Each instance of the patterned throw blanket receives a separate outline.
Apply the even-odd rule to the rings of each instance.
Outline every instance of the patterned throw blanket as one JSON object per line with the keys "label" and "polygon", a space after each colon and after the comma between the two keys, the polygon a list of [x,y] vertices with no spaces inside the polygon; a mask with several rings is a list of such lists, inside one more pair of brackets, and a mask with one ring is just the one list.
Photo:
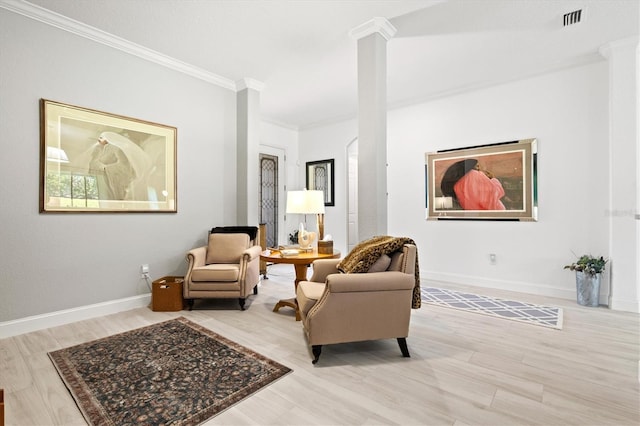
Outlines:
{"label": "patterned throw blanket", "polygon": [[[405,244],[409,244],[416,245],[412,239],[405,237],[379,236],[358,243],[337,265],[338,270],[344,273],[365,273],[383,254],[390,255],[395,252],[401,250]],[[418,256],[416,251],[415,268],[415,285],[413,290],[412,305],[412,309],[418,309],[421,305],[420,279],[419,274]]]}

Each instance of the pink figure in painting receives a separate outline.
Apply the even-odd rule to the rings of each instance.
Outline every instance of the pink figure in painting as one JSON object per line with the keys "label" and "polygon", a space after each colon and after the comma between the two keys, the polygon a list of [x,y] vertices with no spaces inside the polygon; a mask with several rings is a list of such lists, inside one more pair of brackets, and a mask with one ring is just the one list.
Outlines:
{"label": "pink figure in painting", "polygon": [[506,209],[501,199],[506,194],[500,182],[489,170],[481,170],[478,160],[472,159],[465,159],[457,162],[451,165],[444,174],[441,184],[441,189],[444,196],[452,197],[463,210],[504,210]]}

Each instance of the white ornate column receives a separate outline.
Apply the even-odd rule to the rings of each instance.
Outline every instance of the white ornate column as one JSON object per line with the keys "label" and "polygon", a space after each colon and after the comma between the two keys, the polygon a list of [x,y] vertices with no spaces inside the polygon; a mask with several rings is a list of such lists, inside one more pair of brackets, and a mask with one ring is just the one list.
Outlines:
{"label": "white ornate column", "polygon": [[385,235],[387,231],[387,99],[386,93],[387,43],[396,33],[396,29],[385,18],[375,18],[352,30],[350,35],[357,40],[358,58],[358,190],[358,236],[360,241],[376,235]]}
{"label": "white ornate column", "polygon": [[640,210],[640,165],[638,100],[640,93],[638,85],[639,68],[638,37],[610,43],[600,49],[600,53],[607,58],[609,66],[609,120],[610,194],[609,205],[611,289],[609,305],[612,309],[635,312],[640,312]]}
{"label": "white ornate column", "polygon": [[263,83],[252,79],[246,78],[237,82],[237,156],[236,181],[237,185],[236,192],[236,213],[237,225],[245,225],[258,226],[259,218],[259,178],[258,173],[259,169],[260,93],[264,87]]}

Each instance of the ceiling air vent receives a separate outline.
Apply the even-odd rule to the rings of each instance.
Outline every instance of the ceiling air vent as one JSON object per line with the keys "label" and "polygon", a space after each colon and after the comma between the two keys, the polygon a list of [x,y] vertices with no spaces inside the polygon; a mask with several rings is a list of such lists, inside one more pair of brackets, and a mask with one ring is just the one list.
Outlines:
{"label": "ceiling air vent", "polygon": [[583,11],[581,9],[575,11],[564,14],[563,25],[564,27],[580,23],[583,15]]}

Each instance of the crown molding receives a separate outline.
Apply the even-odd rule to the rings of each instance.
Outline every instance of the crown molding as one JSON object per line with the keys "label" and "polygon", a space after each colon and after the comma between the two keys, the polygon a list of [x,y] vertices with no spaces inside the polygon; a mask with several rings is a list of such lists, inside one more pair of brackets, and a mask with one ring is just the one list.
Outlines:
{"label": "crown molding", "polygon": [[236,90],[236,83],[232,80],[191,65],[106,32],[67,17],[23,0],[0,0],[0,7],[43,23],[91,40],[182,73],[230,90]]}
{"label": "crown molding", "polygon": [[614,50],[616,51],[624,49],[640,49],[640,37],[636,36],[618,40],[610,42],[600,47],[598,51],[603,57],[608,58]]}
{"label": "crown molding", "polygon": [[244,78],[235,82],[235,87],[236,91],[241,91],[247,89],[252,89],[260,92],[264,89],[265,85],[264,83],[258,80],[250,78]]}
{"label": "crown molding", "polygon": [[358,40],[375,33],[379,33],[388,41],[397,33],[397,29],[385,18],[381,17],[376,17],[351,30],[349,34],[353,39]]}

